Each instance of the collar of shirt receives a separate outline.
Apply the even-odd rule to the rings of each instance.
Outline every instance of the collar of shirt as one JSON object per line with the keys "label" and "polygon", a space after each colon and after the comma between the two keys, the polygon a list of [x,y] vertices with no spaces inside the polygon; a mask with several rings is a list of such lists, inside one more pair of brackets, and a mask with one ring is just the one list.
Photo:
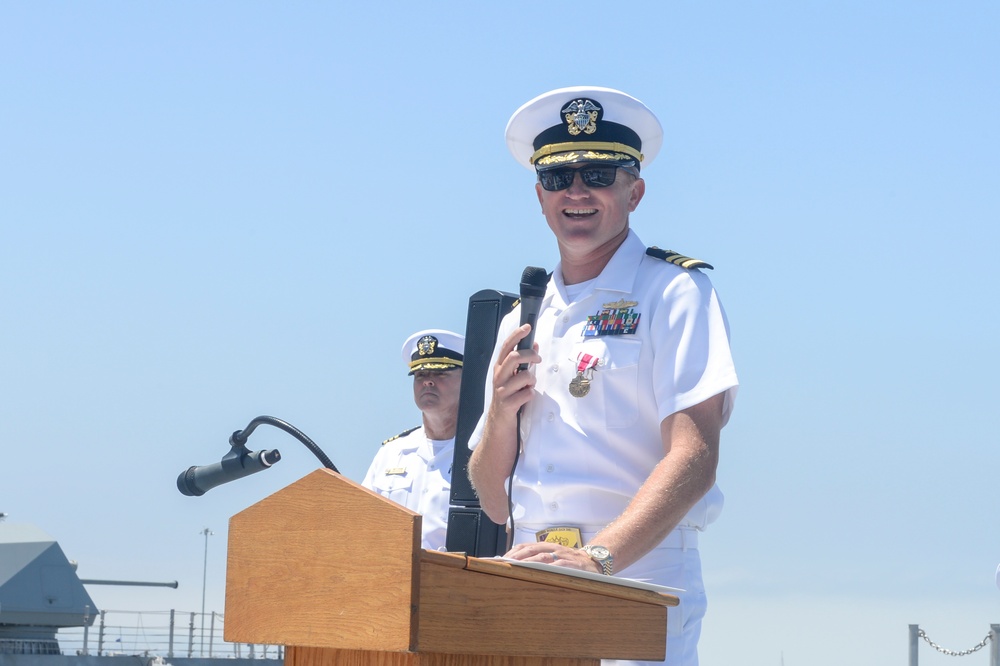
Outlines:
{"label": "collar of shirt", "polygon": [[[605,267],[595,280],[592,291],[602,290],[618,292],[626,294],[633,292],[639,266],[645,254],[645,246],[632,229],[629,229],[626,238]],[[551,306],[563,309],[567,306],[569,301],[562,275],[560,261],[553,272],[553,278],[548,285],[542,307]]]}
{"label": "collar of shirt", "polygon": [[422,427],[410,435],[407,439],[406,445],[402,452],[409,453],[411,452],[420,457],[424,463],[429,463],[436,458],[449,451],[453,451],[455,439],[454,437],[448,440],[433,440],[428,438]]}
{"label": "collar of shirt", "polygon": [[400,454],[409,454],[415,452],[420,453],[424,458],[424,451],[430,448],[428,440],[422,426],[395,441]]}

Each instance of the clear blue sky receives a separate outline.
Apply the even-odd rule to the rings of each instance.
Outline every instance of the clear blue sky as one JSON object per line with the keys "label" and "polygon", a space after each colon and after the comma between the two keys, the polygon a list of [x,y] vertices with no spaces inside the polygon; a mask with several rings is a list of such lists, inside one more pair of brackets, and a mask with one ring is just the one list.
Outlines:
{"label": "clear blue sky", "polygon": [[[222,611],[228,517],[320,466],[310,452],[279,430],[259,428],[250,448],[280,448],[285,459],[272,470],[188,499],[173,485],[181,469],[220,460],[230,434],[261,413],[284,418],[310,435],[350,478],[360,479],[380,441],[419,421],[398,349],[409,333],[425,327],[464,328],[468,295],[486,287],[514,291],[524,265],[555,266],[556,249],[535,201],[531,176],[507,154],[502,133],[511,111],[540,92],[570,84],[623,88],[656,110],[666,130],[664,150],[645,174],[648,194],[631,221],[643,241],[706,259],[729,314],[742,389],[724,439],[719,479],[728,506],[701,542],[711,604],[701,643],[704,665],[902,664],[910,622],[950,649],[971,648],[1000,620],[1000,592],[992,581],[999,558],[996,410],[1000,220],[1000,5],[994,2],[657,2],[601,3],[41,2],[0,3],[0,509],[55,536],[83,577],[180,581],[179,590],[92,587],[95,603],[106,609],[200,609],[205,527],[210,527],[207,608]],[[920,664],[954,663],[924,647]],[[962,664],[988,664],[986,651]]]}

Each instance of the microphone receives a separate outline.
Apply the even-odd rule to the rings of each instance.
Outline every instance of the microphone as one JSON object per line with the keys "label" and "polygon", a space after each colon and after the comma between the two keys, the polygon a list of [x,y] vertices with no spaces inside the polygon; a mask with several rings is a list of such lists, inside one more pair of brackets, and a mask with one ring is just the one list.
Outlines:
{"label": "microphone", "polygon": [[187,496],[200,496],[209,490],[217,486],[269,468],[281,459],[280,451],[276,450],[267,450],[251,452],[241,444],[234,444],[232,450],[218,463],[202,466],[193,466],[179,475],[177,481],[178,491]]}
{"label": "microphone", "polygon": [[298,429],[283,420],[269,416],[258,416],[251,421],[245,429],[233,432],[229,440],[231,449],[219,463],[203,466],[193,466],[180,474],[177,480],[178,491],[187,496],[200,496],[214,487],[269,468],[282,459],[279,450],[250,451],[244,446],[250,435],[259,425],[266,424],[279,428],[292,435],[311,450],[327,469],[339,474],[338,470],[329,458],[311,439]]}
{"label": "microphone", "polygon": [[[531,325],[531,329],[528,335],[517,344],[517,350],[532,350],[536,324],[542,300],[545,294],[548,275],[544,268],[527,266],[522,273],[520,285],[520,322],[522,326],[527,323]],[[528,363],[523,363],[518,366],[518,372],[528,369]]]}

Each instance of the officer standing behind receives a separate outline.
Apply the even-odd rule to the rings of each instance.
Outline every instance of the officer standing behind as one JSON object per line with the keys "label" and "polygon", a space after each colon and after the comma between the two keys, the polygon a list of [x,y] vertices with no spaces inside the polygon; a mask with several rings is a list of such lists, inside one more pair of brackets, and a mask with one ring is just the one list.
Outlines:
{"label": "officer standing behind", "polygon": [[[508,487],[513,508],[513,544],[508,557],[636,579],[681,589],[679,607],[668,612],[666,665],[697,665],[697,643],[706,604],[696,537],[720,512],[723,498],[715,484],[721,429],[729,419],[738,384],[729,346],[728,324],[714,288],[701,269],[712,266],[668,251],[647,248],[630,228],[629,218],[644,196],[645,182],[638,174],[652,162],[662,143],[661,123],[643,103],[617,90],[580,86],[552,91],[531,100],[514,113],[507,126],[506,143],[518,162],[537,173],[536,193],[544,216],[556,238],[560,260],[549,279],[534,333],[535,350],[518,351],[515,345],[529,333],[516,308],[501,324],[488,378],[484,413],[471,440],[470,476],[485,511],[494,522],[508,523]],[[600,622],[600,609],[587,609],[588,621]],[[520,363],[530,363],[530,371],[517,371]]]}
{"label": "officer standing behind", "polygon": [[464,336],[449,331],[433,329],[416,332],[403,345],[402,354],[413,380],[414,401],[422,414],[422,425],[408,430],[383,442],[363,481],[364,486],[422,515],[422,547],[431,550],[445,550],[452,468],[463,362]]}

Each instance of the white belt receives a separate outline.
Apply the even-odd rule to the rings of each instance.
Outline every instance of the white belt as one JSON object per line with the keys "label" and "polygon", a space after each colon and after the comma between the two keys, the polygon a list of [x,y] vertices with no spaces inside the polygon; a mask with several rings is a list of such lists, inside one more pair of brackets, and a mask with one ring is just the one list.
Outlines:
{"label": "white belt", "polygon": [[698,549],[698,531],[692,528],[678,527],[671,531],[665,539],[659,544],[658,548],[672,548],[684,550]]}

